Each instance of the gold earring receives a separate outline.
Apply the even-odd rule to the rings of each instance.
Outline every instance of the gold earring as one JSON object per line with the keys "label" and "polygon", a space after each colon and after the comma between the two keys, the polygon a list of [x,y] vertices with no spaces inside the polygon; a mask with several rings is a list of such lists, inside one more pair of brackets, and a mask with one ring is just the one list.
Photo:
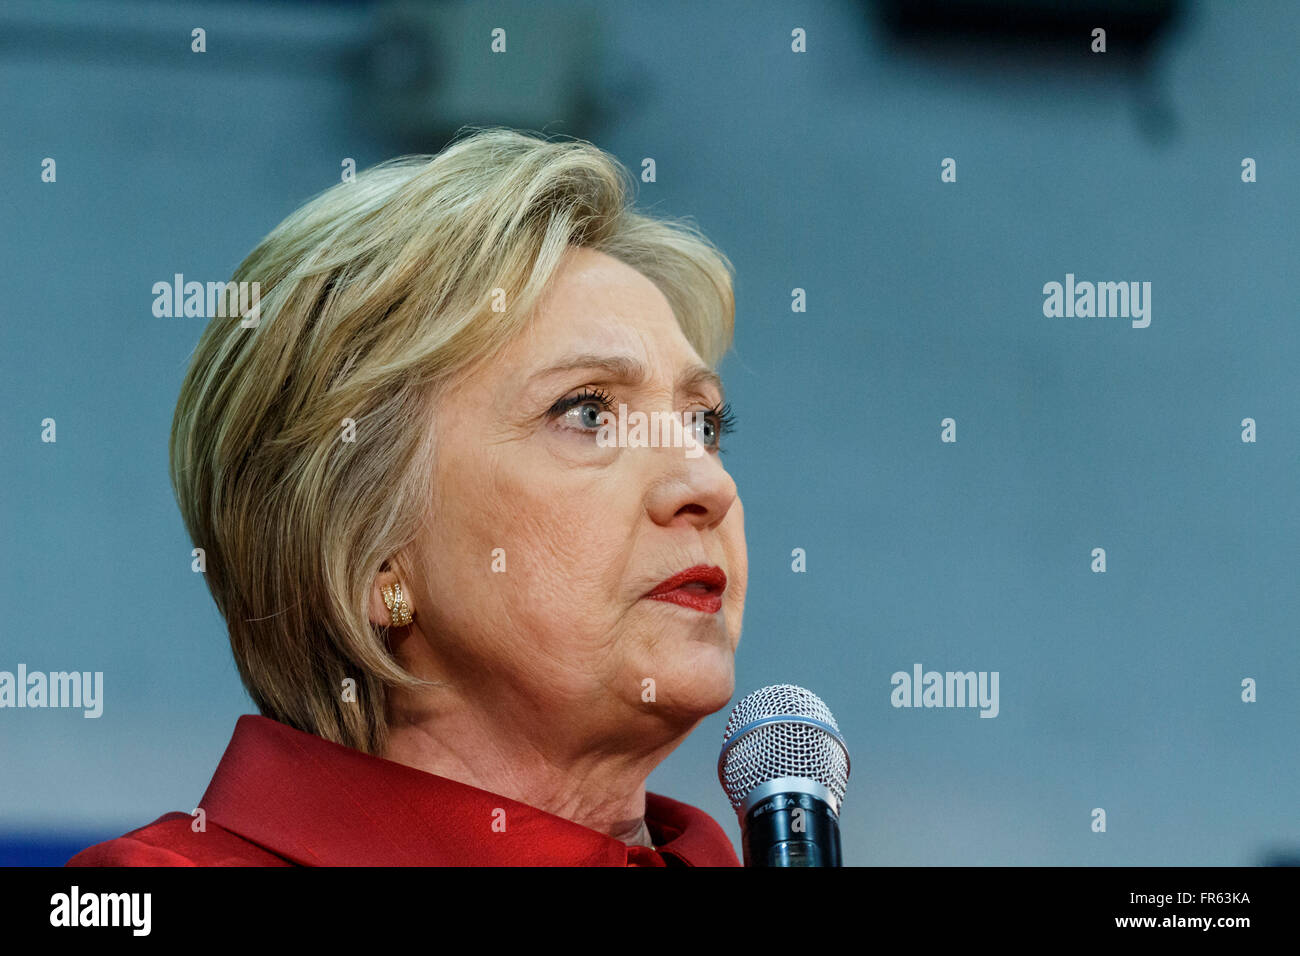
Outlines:
{"label": "gold earring", "polygon": [[413,611],[403,595],[400,583],[384,585],[381,591],[383,600],[390,613],[391,626],[400,627],[408,625],[413,618]]}

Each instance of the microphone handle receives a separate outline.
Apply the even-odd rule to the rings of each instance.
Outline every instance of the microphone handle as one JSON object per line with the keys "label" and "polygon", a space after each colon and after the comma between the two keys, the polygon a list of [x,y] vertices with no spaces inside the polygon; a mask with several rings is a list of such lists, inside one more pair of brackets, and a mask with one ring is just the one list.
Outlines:
{"label": "microphone handle", "polygon": [[754,804],[746,814],[742,842],[744,867],[842,867],[840,839],[837,815],[824,801],[810,794],[796,791],[772,793]]}

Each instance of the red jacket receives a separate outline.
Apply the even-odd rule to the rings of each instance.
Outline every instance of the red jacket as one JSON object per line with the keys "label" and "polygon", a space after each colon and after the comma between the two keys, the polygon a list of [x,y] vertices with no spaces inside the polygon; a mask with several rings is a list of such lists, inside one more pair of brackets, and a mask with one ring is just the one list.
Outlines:
{"label": "red jacket", "polygon": [[175,811],[123,836],[85,849],[70,860],[68,866],[326,866],[451,865],[740,866],[731,843],[714,819],[694,807],[648,792],[645,819],[657,850],[626,844],[576,823],[495,794],[343,746],[261,716],[240,716],[233,737],[199,806],[207,815],[199,832],[200,816]]}

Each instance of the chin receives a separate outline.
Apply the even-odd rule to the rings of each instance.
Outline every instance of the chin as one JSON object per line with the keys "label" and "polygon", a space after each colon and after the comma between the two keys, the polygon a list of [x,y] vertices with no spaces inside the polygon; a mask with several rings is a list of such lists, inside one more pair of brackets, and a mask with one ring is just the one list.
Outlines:
{"label": "chin", "polygon": [[735,684],[734,653],[729,646],[696,645],[690,653],[684,654],[659,671],[664,677],[656,679],[656,703],[693,724],[726,706],[734,694]]}

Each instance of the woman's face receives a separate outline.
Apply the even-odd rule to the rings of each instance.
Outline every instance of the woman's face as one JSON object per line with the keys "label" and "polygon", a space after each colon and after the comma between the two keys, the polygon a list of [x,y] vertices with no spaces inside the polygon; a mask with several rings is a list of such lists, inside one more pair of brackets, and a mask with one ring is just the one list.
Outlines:
{"label": "woman's face", "polygon": [[[604,397],[616,417],[622,402],[630,413],[702,412],[722,405],[723,395],[697,356],[681,331],[665,297],[647,277],[604,253],[573,247],[528,329],[495,360],[470,372],[443,393],[435,412],[435,477],[425,527],[402,564],[416,617],[398,653],[421,677],[450,682],[455,693],[499,719],[554,734],[559,720],[571,738],[591,742],[668,729],[680,733],[729,702],[734,690],[734,654],[740,637],[747,573],[742,504],[706,424],[692,433],[707,448],[601,446],[597,427]],[[672,575],[700,565],[722,569],[726,581],[717,611],[687,596],[685,605],[645,596]],[[632,369],[601,367],[605,360],[634,364]]]}

